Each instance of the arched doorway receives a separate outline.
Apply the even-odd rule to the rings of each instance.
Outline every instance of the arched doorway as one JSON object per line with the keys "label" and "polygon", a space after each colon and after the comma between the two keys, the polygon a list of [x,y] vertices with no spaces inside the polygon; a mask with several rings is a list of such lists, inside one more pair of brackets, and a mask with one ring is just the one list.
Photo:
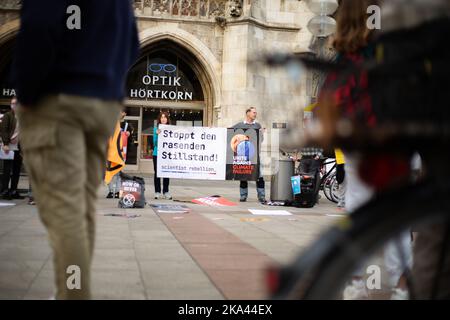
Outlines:
{"label": "arched doorway", "polygon": [[153,150],[153,131],[159,112],[166,111],[170,113],[172,124],[180,126],[201,126],[212,125],[212,109],[214,99],[211,86],[208,80],[208,76],[195,56],[186,49],[169,40],[160,40],[142,48],[141,56],[129,72],[126,85],[126,99],[125,104],[127,111],[127,121],[133,128],[133,133],[129,142],[127,158],[127,170],[132,171],[153,172],[152,154]]}
{"label": "arched doorway", "polygon": [[13,37],[0,44],[0,101],[0,113],[4,113],[9,107],[10,102],[12,97],[16,95],[13,85],[12,72],[11,74],[13,54],[15,41],[15,37]]}
{"label": "arched doorway", "polygon": [[[0,34],[0,124],[4,113],[10,110],[10,106],[11,100],[16,94],[13,84],[12,73],[12,68],[13,54],[15,42],[15,36],[2,37]],[[0,161],[0,175],[4,174],[3,173],[3,161]],[[24,171],[24,167],[22,167],[22,171]]]}

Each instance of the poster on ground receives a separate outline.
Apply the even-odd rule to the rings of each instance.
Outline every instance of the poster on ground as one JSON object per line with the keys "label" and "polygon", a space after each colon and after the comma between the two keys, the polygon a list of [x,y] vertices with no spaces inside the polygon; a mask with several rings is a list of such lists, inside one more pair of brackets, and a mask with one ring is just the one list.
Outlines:
{"label": "poster on ground", "polygon": [[179,214],[188,213],[191,211],[190,210],[187,206],[183,205],[178,205],[158,204],[152,204],[151,206],[156,213],[170,213]]}
{"label": "poster on ground", "polygon": [[216,206],[220,207],[229,206],[237,206],[237,204],[233,202],[232,202],[227,199],[223,197],[201,197],[203,198],[198,198],[191,201],[194,203],[204,205]]}
{"label": "poster on ground", "polygon": [[158,177],[185,179],[214,180],[225,180],[226,150],[227,129],[223,128],[191,127],[184,127],[165,125],[160,125],[160,133],[158,137],[158,152],[157,173]]}
{"label": "poster on ground", "polygon": [[291,213],[285,210],[265,210],[249,209],[250,212],[254,215],[273,216],[285,216],[292,215]]}

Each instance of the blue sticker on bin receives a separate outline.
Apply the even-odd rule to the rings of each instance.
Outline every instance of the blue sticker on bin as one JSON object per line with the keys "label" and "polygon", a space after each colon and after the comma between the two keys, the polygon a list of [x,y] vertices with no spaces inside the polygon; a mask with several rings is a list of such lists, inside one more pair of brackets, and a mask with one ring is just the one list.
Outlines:
{"label": "blue sticker on bin", "polygon": [[291,176],[291,180],[292,190],[294,195],[301,194],[300,180],[300,176],[293,176],[292,178]]}

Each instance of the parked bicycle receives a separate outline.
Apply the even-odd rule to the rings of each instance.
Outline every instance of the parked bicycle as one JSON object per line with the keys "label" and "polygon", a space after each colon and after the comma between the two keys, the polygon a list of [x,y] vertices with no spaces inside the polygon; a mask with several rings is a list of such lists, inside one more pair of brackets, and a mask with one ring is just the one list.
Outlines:
{"label": "parked bicycle", "polygon": [[328,200],[334,203],[338,203],[339,199],[338,188],[336,177],[336,159],[328,159],[323,162],[321,173],[321,189]]}

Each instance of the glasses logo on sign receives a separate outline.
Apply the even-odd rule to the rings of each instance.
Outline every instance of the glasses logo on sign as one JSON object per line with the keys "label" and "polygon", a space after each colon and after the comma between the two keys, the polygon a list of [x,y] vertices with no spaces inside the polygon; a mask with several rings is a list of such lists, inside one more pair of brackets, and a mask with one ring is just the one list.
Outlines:
{"label": "glasses logo on sign", "polygon": [[175,65],[171,64],[160,64],[154,63],[149,65],[149,71],[152,72],[159,72],[163,71],[168,73],[172,73],[176,72],[177,69]]}

